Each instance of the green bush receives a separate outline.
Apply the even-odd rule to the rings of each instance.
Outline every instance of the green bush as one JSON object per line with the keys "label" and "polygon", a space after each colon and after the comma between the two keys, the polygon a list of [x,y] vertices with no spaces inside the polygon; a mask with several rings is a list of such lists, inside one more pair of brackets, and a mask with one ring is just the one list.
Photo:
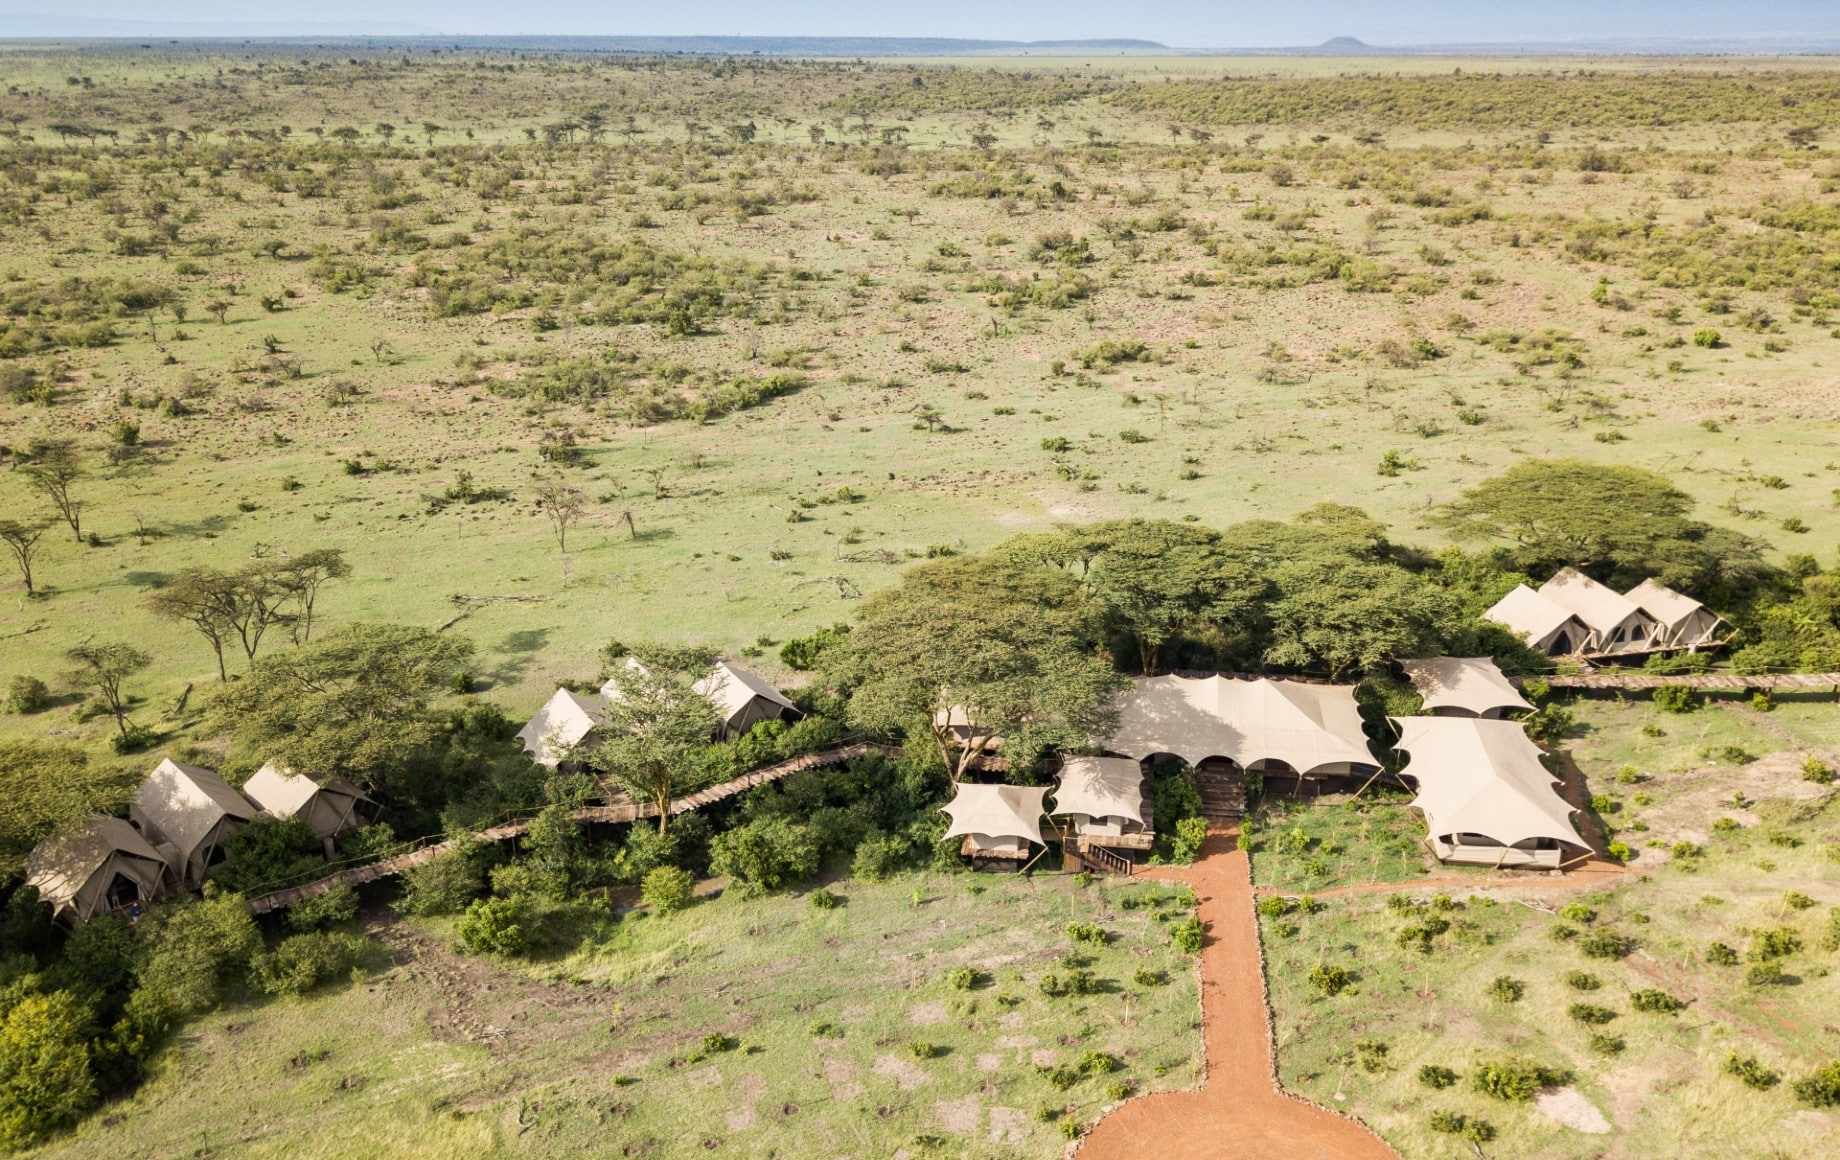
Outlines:
{"label": "green bush", "polygon": [[444,855],[409,870],[403,876],[405,887],[403,897],[395,905],[396,909],[407,915],[430,916],[459,913],[483,892],[486,885],[485,868],[490,852],[484,843],[469,838],[461,840]]}
{"label": "green bush", "polygon": [[843,900],[841,896],[825,888],[820,888],[810,893],[807,898],[807,902],[813,909],[826,910],[833,910],[840,906]]}
{"label": "green bush", "polygon": [[305,932],[346,922],[354,918],[358,909],[358,897],[355,889],[349,883],[338,883],[323,893],[296,902],[288,911],[286,917],[287,924],[294,930]]}
{"label": "green bush", "polygon": [[642,880],[641,899],[658,914],[671,914],[687,909],[694,900],[695,877],[690,872],[671,866],[660,866],[649,871]]}
{"label": "green bush", "polygon": [[1821,1108],[1840,1107],[1840,1058],[1823,1065],[1806,1077],[1792,1083],[1791,1090],[1798,1101],[1812,1107]]}
{"label": "green bush", "polygon": [[1354,978],[1347,969],[1338,965],[1331,965],[1318,963],[1312,968],[1307,977],[1307,981],[1324,996],[1333,997],[1340,994],[1352,984]]}
{"label": "green bush", "polygon": [[49,689],[41,679],[27,675],[16,675],[10,682],[5,706],[9,712],[22,715],[35,714],[49,707],[51,700]]}
{"label": "green bush", "polygon": [[1439,1065],[1427,1064],[1420,1067],[1417,1072],[1417,1080],[1421,1085],[1434,1090],[1443,1090],[1454,1086],[1458,1080],[1458,1074],[1450,1068]]}
{"label": "green bush", "polygon": [[456,929],[461,945],[470,953],[514,957],[528,953],[533,943],[530,930],[531,908],[528,900],[520,896],[479,899],[469,904]]}
{"label": "green bush", "polygon": [[1763,962],[1788,956],[1803,950],[1803,941],[1798,931],[1790,927],[1777,927],[1753,930],[1751,937],[1751,944],[1746,954],[1747,959],[1753,962]]}
{"label": "green bush", "polygon": [[808,671],[817,668],[824,652],[840,642],[850,631],[851,626],[846,623],[839,623],[827,628],[818,630],[808,636],[790,639],[781,646],[779,653],[781,660],[789,668],[800,671]]}
{"label": "green bush", "polygon": [[280,819],[260,813],[250,823],[223,841],[224,861],[210,871],[210,879],[222,889],[257,894],[310,881],[325,874],[326,868],[322,846],[305,820],[300,818]]}
{"label": "green bush", "polygon": [[1707,349],[1715,349],[1724,345],[1721,334],[1717,330],[1709,328],[1703,328],[1695,331],[1692,336],[1692,342],[1694,346]]}
{"label": "green bush", "polygon": [[1693,712],[1699,705],[1700,699],[1693,687],[1680,685],[1663,685],[1654,689],[1652,699],[1657,708],[1665,713],[1682,714]]}
{"label": "green bush", "polygon": [[1572,1003],[1566,1011],[1572,1019],[1590,1026],[1599,1026],[1609,1023],[1617,1017],[1617,1012],[1609,1008],[1600,1005],[1584,1003]]}
{"label": "green bush", "polygon": [[177,1016],[197,1015],[215,1006],[226,984],[241,976],[253,958],[263,949],[262,939],[242,895],[223,892],[202,900],[187,898],[155,908],[136,929],[143,948],[136,974],[143,1004],[151,1003]]}
{"label": "green bush", "polygon": [[1805,780],[1818,784],[1831,784],[1835,779],[1835,774],[1832,768],[1818,758],[1810,757],[1802,765],[1802,775]]}
{"label": "green bush", "polygon": [[1780,1082],[1780,1074],[1769,1068],[1753,1057],[1741,1057],[1734,1052],[1728,1054],[1721,1069],[1726,1073],[1738,1079],[1747,1086],[1757,1090],[1767,1090]]}
{"label": "green bush", "polygon": [[1579,948],[1587,957],[1599,959],[1619,959],[1628,955],[1633,948],[1628,938],[1610,928],[1598,928],[1589,932],[1579,940]]}
{"label": "green bush", "polygon": [[1687,1007],[1686,1002],[1664,991],[1656,989],[1644,989],[1633,992],[1630,997],[1632,1007],[1637,1011],[1649,1013],[1673,1014]]}
{"label": "green bush", "polygon": [[1626,1047],[1626,1042],[1622,1037],[1601,1033],[1592,1033],[1587,1040],[1587,1046],[1593,1053],[1606,1056],[1614,1056],[1620,1054]]}
{"label": "green bush", "polygon": [[773,890],[814,877],[819,867],[820,847],[811,827],[776,816],[755,819],[716,836],[711,843],[711,868],[714,873],[730,875],[744,885],[748,892]]}
{"label": "green bush", "polygon": [[1586,972],[1573,970],[1566,973],[1564,980],[1568,986],[1576,990],[1586,992],[1599,990],[1602,985],[1601,980],[1596,976]]}
{"label": "green bush", "polygon": [[252,964],[253,977],[258,985],[269,994],[299,996],[326,982],[351,974],[366,958],[370,945],[367,939],[345,932],[313,931],[292,936],[282,941],[272,953],[259,955]]}
{"label": "green bush", "polygon": [[949,971],[946,976],[947,985],[956,991],[970,991],[975,989],[987,980],[987,976],[979,969],[966,967]]}
{"label": "green bush", "polygon": [[913,842],[906,837],[871,831],[858,844],[852,859],[851,872],[854,877],[871,882],[882,881],[892,877],[911,864],[914,850]]}
{"label": "green bush", "polygon": [[1143,987],[1166,986],[1170,979],[1165,971],[1140,966],[1133,972],[1133,981],[1135,985]]}
{"label": "green bush", "polygon": [[1557,912],[1559,917],[1568,921],[1583,924],[1589,924],[1595,920],[1597,913],[1594,909],[1581,902],[1574,900],[1561,907]]}
{"label": "green bush", "polygon": [[1270,918],[1279,918],[1291,912],[1292,904],[1289,900],[1281,896],[1274,895],[1259,899],[1255,907],[1259,915]]}
{"label": "green bush", "polygon": [[1706,954],[1706,961],[1714,965],[1727,966],[1736,965],[1739,961],[1738,951],[1723,942],[1716,941],[1709,944]]}
{"label": "green bush", "polygon": [[1499,1003],[1515,1003],[1525,996],[1526,984],[1522,981],[1509,976],[1497,976],[1486,989],[1489,996]]}
{"label": "green bush", "polygon": [[1192,863],[1199,853],[1207,834],[1208,821],[1201,817],[1187,817],[1175,822],[1175,837],[1171,845],[1170,861],[1183,864]]}
{"label": "green bush", "polygon": [[1511,1057],[1487,1062],[1479,1066],[1472,1076],[1473,1086],[1478,1090],[1497,1099],[1518,1102],[1530,1101],[1540,1090],[1563,1085],[1571,1080],[1570,1073],[1560,1069],[1550,1068],[1521,1057]]}
{"label": "green bush", "polygon": [[1747,969],[1745,982],[1752,986],[1762,986],[1779,984],[1784,980],[1785,972],[1780,962],[1770,961],[1754,964]]}
{"label": "green bush", "polygon": [[1467,1141],[1478,1144],[1492,1141],[1497,1134],[1495,1128],[1487,1122],[1467,1115],[1440,1109],[1430,1114],[1429,1125],[1435,1132],[1456,1135]]}
{"label": "green bush", "polygon": [[1390,1051],[1389,1045],[1381,1041],[1370,1038],[1363,1038],[1354,1045],[1355,1058],[1364,1071],[1373,1074],[1379,1074],[1387,1070],[1387,1057]]}
{"label": "green bush", "polygon": [[1178,923],[1172,923],[1169,929],[1172,943],[1177,949],[1192,954],[1199,954],[1203,948],[1205,936],[1203,923],[1198,916],[1191,916]]}
{"label": "green bush", "polygon": [[1111,939],[1111,935],[1102,927],[1097,924],[1075,922],[1067,924],[1065,929],[1068,937],[1076,943],[1084,943],[1101,947],[1107,945]]}
{"label": "green bush", "polygon": [[83,1004],[66,991],[48,995],[28,994],[16,1001],[0,1023],[0,1148],[9,1151],[27,1148],[77,1123],[97,1101],[97,1089],[90,1062],[90,1015]]}

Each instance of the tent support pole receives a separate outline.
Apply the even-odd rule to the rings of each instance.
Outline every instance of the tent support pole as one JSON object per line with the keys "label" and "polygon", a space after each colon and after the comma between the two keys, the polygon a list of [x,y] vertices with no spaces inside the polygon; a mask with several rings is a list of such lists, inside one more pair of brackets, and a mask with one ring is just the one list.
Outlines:
{"label": "tent support pole", "polygon": [[1384,767],[1380,767],[1357,792],[1352,800],[1358,800],[1365,792],[1384,772]]}

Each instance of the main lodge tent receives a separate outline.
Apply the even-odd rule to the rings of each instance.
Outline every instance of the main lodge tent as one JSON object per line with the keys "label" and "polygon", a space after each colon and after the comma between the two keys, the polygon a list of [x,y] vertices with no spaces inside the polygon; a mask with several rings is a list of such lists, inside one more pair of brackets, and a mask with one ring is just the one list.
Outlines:
{"label": "main lodge tent", "polygon": [[1225,758],[1243,769],[1285,767],[1297,774],[1329,775],[1371,771],[1379,767],[1367,744],[1351,687],[1278,680],[1229,678],[1215,675],[1196,679],[1172,675],[1134,679],[1133,688],[1122,696],[1118,730],[1106,743],[1107,750],[1142,760],[1167,753],[1196,766],[1210,758]]}
{"label": "main lodge tent", "polygon": [[598,702],[567,689],[559,689],[517,735],[524,748],[538,764],[555,769],[570,748],[590,743],[593,732],[603,724],[602,707]]}
{"label": "main lodge tent", "polygon": [[1072,816],[1077,834],[1121,835],[1131,823],[1141,828],[1144,822],[1142,811],[1144,771],[1139,761],[1117,758],[1075,756],[1064,759],[1055,790],[1053,814]]}
{"label": "main lodge tent", "polygon": [[129,806],[129,822],[166,858],[178,883],[188,889],[201,884],[208,868],[223,858],[222,841],[243,827],[258,811],[253,805],[212,770],[163,759],[140,786]]}
{"label": "main lodge tent", "polygon": [[1572,613],[1592,631],[1584,652],[1607,654],[1648,651],[1655,647],[1658,627],[1654,619],[1631,599],[1571,568],[1560,570],[1539,589],[1540,595]]}
{"label": "main lodge tent", "polygon": [[1630,591],[1626,596],[1657,624],[1656,644],[1670,648],[1695,650],[1700,647],[1718,643],[1717,632],[1724,621],[1698,601],[1649,579]]}
{"label": "main lodge tent", "polygon": [[26,882],[36,888],[41,899],[53,907],[55,918],[73,924],[85,923],[98,914],[156,901],[165,894],[170,872],[166,861],[129,822],[113,817],[93,817],[74,830],[47,839],[34,849],[25,862]]}
{"label": "main lodge tent", "polygon": [[366,825],[367,815],[374,816],[376,803],[350,782],[336,776],[321,784],[308,777],[280,769],[271,762],[265,764],[243,785],[243,794],[268,814],[281,819],[300,817],[312,828],[314,834],[324,845],[329,858],[333,852],[333,842],[340,835]]}
{"label": "main lodge tent", "polygon": [[1421,695],[1424,709],[1427,713],[1500,719],[1513,709],[1532,710],[1532,706],[1502,673],[1491,657],[1468,658],[1438,657],[1434,658],[1400,661],[1401,665]]}
{"label": "main lodge tent", "polygon": [[1592,638],[1591,629],[1570,610],[1525,585],[1518,585],[1484,613],[1484,618],[1506,626],[1525,641],[1530,648],[1550,656],[1563,656],[1587,650]]}
{"label": "main lodge tent", "polygon": [[1026,855],[1029,844],[1045,845],[1040,830],[1047,788],[960,782],[953,799],[941,808],[952,820],[943,838],[966,836],[965,852],[974,858],[980,856],[1017,857]]}
{"label": "main lodge tent", "polygon": [[1414,779],[1419,791],[1412,804],[1425,814],[1434,851],[1439,860],[1504,867],[1559,867],[1565,846],[1584,847],[1571,819],[1572,807],[1553,790],[1557,780],[1540,761],[1540,753],[1519,723],[1462,717],[1394,717],[1402,735],[1396,746],[1411,756],[1401,775]]}

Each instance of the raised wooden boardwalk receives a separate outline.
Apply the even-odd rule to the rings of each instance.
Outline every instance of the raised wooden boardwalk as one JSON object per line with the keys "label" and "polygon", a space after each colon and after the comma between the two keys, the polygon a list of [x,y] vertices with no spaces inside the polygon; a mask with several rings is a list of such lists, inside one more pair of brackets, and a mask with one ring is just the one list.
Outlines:
{"label": "raised wooden boardwalk", "polygon": [[1704,690],[1729,690],[1824,689],[1840,691],[1840,673],[1802,674],[1741,674],[1721,672],[1715,673],[1660,675],[1629,673],[1598,673],[1537,678],[1553,688],[1650,690],[1665,686],[1681,686]]}
{"label": "raised wooden boardwalk", "polygon": [[[401,873],[434,860],[455,849],[462,840],[456,838],[433,843],[399,855],[339,871],[307,883],[263,894],[248,901],[252,912],[259,915],[285,908],[343,884],[356,886]],[[873,743],[861,743],[794,758],[669,802],[668,815],[676,816],[809,769],[841,764],[853,759],[874,754],[893,756],[899,753],[896,747]],[[578,823],[620,823],[658,816],[656,805],[625,802],[586,807],[571,812]],[[477,832],[470,839],[485,842],[498,842],[525,835],[531,820],[525,817]]]}

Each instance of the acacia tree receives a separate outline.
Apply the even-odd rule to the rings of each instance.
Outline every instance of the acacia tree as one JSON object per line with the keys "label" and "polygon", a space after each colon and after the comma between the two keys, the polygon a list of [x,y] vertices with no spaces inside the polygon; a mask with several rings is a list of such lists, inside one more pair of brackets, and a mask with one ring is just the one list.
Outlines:
{"label": "acacia tree", "polygon": [[1100,651],[1098,611],[1068,576],[1042,570],[1026,570],[988,559],[954,558],[915,566],[905,573],[900,584],[867,598],[854,629],[823,654],[823,668],[835,687],[852,691],[848,718],[857,727],[884,734],[930,735],[953,782],[961,779],[992,740],[1000,737],[1013,768],[1026,767],[1050,744],[1085,749],[1116,729],[1115,693],[1127,685]]}
{"label": "acacia tree", "polygon": [[127,703],[121,686],[126,678],[148,667],[153,659],[149,654],[124,642],[86,643],[66,651],[65,658],[79,667],[70,675],[73,681],[93,688],[115,719],[122,736],[126,736]]}
{"label": "acacia tree", "polygon": [[179,572],[168,584],[147,599],[147,608],[156,616],[191,625],[212,647],[222,682],[228,682],[224,654],[225,636],[234,629],[228,611],[237,583],[235,575],[202,567],[192,567]]}
{"label": "acacia tree", "polygon": [[33,564],[38,542],[46,528],[41,524],[29,524],[9,519],[0,521],[0,543],[4,543],[14,557],[28,595],[35,594]]}
{"label": "acacia tree", "polygon": [[277,578],[284,593],[295,603],[298,613],[291,625],[294,642],[298,644],[311,640],[315,605],[320,589],[327,581],[349,577],[353,570],[340,549],[317,549],[292,558],[277,568]]}
{"label": "acacia tree", "polygon": [[590,758],[610,782],[633,798],[657,808],[660,835],[667,832],[670,801],[701,786],[704,777],[694,755],[710,743],[720,725],[714,705],[692,686],[708,674],[715,655],[708,650],[639,648],[628,663],[615,662],[601,742]]}
{"label": "acacia tree", "polygon": [[585,514],[588,504],[587,498],[580,490],[558,479],[541,483],[537,490],[537,506],[547,516],[558,539],[560,551],[566,555],[566,539],[569,529]]}
{"label": "acacia tree", "polygon": [[26,477],[54,506],[73,532],[73,538],[81,543],[82,537],[80,523],[81,503],[71,495],[71,485],[87,474],[79,449],[68,440],[34,440],[29,446],[27,456],[19,469]]}

